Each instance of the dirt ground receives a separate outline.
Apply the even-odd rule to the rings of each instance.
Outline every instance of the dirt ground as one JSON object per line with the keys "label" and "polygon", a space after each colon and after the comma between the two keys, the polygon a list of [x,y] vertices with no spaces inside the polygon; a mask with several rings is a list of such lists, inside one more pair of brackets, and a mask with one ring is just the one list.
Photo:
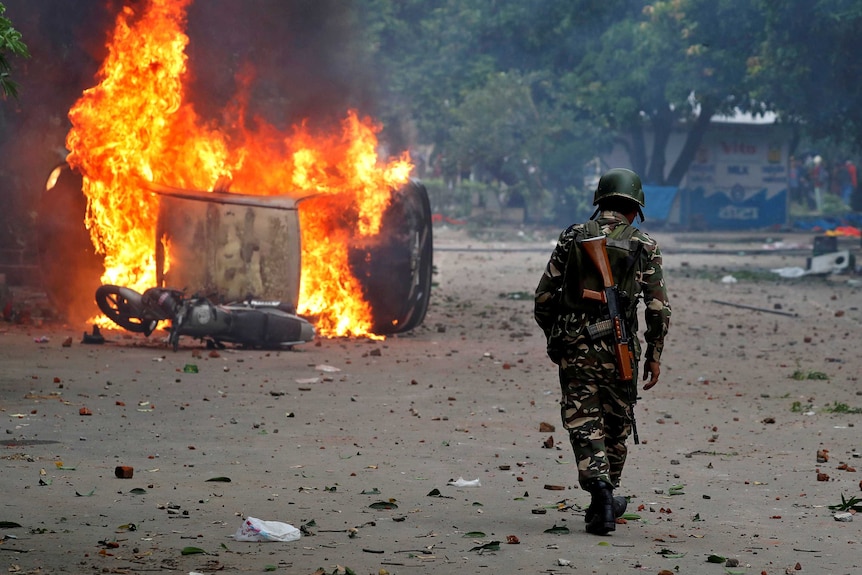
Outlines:
{"label": "dirt ground", "polygon": [[[214,355],[191,339],[175,354],[158,340],[111,331],[104,346],[82,344],[83,326],[0,324],[0,571],[10,573],[335,573],[378,574],[524,573],[835,574],[862,573],[860,521],[838,521],[833,506],[862,495],[859,446],[862,296],[858,277],[843,275],[781,279],[769,269],[804,266],[812,247],[812,234],[656,235],[663,248],[674,314],[658,387],[642,394],[636,410],[641,445],[632,445],[620,493],[629,496],[631,518],[611,535],[597,538],[582,531],[587,494],[577,488],[570,447],[559,420],[558,383],[533,317],[531,296],[559,230],[487,233],[478,240],[457,229],[435,228],[435,284],[427,319],[413,334],[381,340],[323,340],[281,352],[223,350]],[[241,543],[232,538],[246,516],[303,527],[304,535],[294,542]],[[133,467],[133,478],[115,478],[117,466]],[[859,239],[840,241],[859,257]],[[448,484],[461,478],[481,485],[460,487]]]}

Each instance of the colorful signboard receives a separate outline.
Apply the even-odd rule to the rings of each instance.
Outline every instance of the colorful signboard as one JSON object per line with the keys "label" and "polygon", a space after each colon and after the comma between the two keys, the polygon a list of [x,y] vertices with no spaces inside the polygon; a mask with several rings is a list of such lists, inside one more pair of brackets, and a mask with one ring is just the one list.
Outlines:
{"label": "colorful signboard", "polygon": [[689,170],[681,197],[680,221],[699,228],[718,229],[751,229],[783,226],[788,218],[787,154],[786,141],[781,138],[783,132],[761,125],[753,126],[717,124],[710,128]]}
{"label": "colorful signboard", "polygon": [[[788,146],[790,136],[788,128],[763,118],[753,119],[741,115],[730,118],[714,118],[679,187],[645,186],[647,202],[645,213],[648,223],[664,223],[692,230],[734,230],[782,227],[789,223],[789,210],[787,176]],[[628,147],[618,145],[600,159],[602,167],[631,167]],[[666,151],[669,168],[683,150],[688,131],[681,129],[671,134]],[[652,142],[648,132],[646,142]]]}

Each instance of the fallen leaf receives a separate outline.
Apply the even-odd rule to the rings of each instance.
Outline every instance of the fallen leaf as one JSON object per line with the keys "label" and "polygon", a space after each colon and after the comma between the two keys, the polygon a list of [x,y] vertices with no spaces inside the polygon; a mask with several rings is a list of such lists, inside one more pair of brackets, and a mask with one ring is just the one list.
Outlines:
{"label": "fallen leaf", "polygon": [[481,553],[485,551],[500,551],[500,541],[491,541],[491,542],[471,548],[470,551],[479,551],[481,555]]}
{"label": "fallen leaf", "polygon": [[453,497],[443,496],[439,489],[435,488],[430,491],[426,496],[429,497],[447,498],[451,498]]}
{"label": "fallen leaf", "polygon": [[14,528],[18,528],[22,527],[21,525],[15,522],[7,521],[0,521],[0,529]]}
{"label": "fallen leaf", "polygon": [[681,558],[685,556],[685,553],[678,553],[666,548],[664,548],[659,551],[655,552],[665,558]]}

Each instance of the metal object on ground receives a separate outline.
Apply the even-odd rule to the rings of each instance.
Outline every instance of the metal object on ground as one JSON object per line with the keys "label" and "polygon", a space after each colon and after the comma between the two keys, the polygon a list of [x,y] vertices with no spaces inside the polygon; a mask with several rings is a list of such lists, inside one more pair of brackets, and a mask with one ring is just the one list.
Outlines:
{"label": "metal object on ground", "polygon": [[791,317],[798,317],[798,314],[794,312],[788,312],[780,310],[766,308],[723,301],[713,299],[712,302],[717,304],[730,306],[738,308],[764,312],[765,313],[769,313]]}
{"label": "metal object on ground", "polygon": [[824,274],[840,273],[851,270],[855,267],[854,256],[847,250],[842,250],[818,255],[808,258],[807,263],[807,269],[809,274]]}

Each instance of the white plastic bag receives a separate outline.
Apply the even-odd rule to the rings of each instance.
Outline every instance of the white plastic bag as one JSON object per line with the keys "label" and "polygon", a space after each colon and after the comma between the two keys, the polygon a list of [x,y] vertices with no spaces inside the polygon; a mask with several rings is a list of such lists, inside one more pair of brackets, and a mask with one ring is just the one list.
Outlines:
{"label": "white plastic bag", "polygon": [[466,480],[462,477],[460,477],[456,480],[451,480],[446,484],[450,486],[461,487],[481,487],[481,484],[479,478],[472,480]]}
{"label": "white plastic bag", "polygon": [[247,517],[233,537],[238,541],[248,541],[253,542],[270,541],[287,542],[299,540],[301,536],[300,530],[288,524],[275,521],[266,521],[251,517]]}
{"label": "white plastic bag", "polygon": [[808,273],[805,269],[798,267],[784,267],[786,268],[771,269],[772,272],[777,274],[783,278],[796,278],[804,276]]}

